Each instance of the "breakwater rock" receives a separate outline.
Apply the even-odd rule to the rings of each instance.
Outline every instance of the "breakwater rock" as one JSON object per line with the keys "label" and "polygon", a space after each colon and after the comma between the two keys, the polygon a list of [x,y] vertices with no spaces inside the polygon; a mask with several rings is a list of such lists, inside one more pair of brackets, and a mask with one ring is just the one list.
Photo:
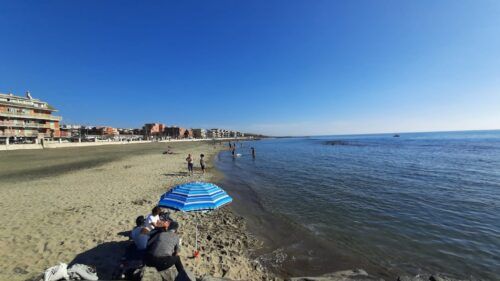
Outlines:
{"label": "breakwater rock", "polygon": [[[314,277],[293,277],[284,279],[284,281],[386,281],[384,279],[370,275],[365,271],[361,269],[356,269],[352,270],[347,270],[330,273]],[[146,267],[142,281],[177,281],[188,280],[183,276],[178,275],[175,266],[163,272],[158,272],[153,268]],[[435,274],[433,275],[399,276],[395,281],[472,281],[467,279],[457,279],[441,274]],[[238,281],[238,279],[233,279],[221,277],[207,276],[196,278],[189,270],[187,273],[191,280],[206,281]],[[264,277],[260,276],[256,276],[255,280],[266,280],[283,281],[283,279],[279,277],[269,275]]]}
{"label": "breakwater rock", "polygon": [[321,276],[315,277],[296,277],[285,279],[288,281],[383,281],[383,279],[371,276],[365,271],[361,269],[357,269],[353,270],[349,270],[341,271],[325,274]]}

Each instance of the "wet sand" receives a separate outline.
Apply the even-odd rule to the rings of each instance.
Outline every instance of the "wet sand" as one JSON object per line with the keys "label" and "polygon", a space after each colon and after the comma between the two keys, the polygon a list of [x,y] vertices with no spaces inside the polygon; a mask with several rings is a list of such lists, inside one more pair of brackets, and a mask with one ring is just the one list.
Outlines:
{"label": "wet sand", "polygon": [[[147,215],[162,194],[174,185],[194,180],[217,181],[217,174],[213,168],[211,161],[207,161],[209,171],[204,176],[198,169],[193,176],[187,176],[185,160],[187,153],[195,155],[195,168],[200,153],[204,153],[209,160],[222,148],[208,143],[186,143],[133,144],[124,146],[111,146],[10,151],[0,152],[0,208],[2,215],[0,219],[0,280],[26,280],[39,276],[46,268],[61,262],[79,262],[96,265],[100,279],[109,279],[128,243],[126,234],[134,225],[135,218],[139,215]],[[245,280],[260,280],[266,275],[258,262],[249,258],[250,249],[258,249],[262,245],[246,231],[244,220],[226,207],[208,214],[187,214],[173,211],[172,217],[179,221],[183,245],[181,256],[187,268],[194,272],[197,277],[208,275]],[[195,243],[195,221],[200,221],[200,258],[191,259]],[[169,144],[176,154],[163,155]]]}

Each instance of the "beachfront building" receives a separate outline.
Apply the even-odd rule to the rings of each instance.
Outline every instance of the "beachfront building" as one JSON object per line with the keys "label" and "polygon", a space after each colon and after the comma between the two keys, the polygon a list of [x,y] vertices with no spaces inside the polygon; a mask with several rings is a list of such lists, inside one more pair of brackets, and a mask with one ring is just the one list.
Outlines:
{"label": "beachfront building", "polygon": [[40,139],[60,138],[60,132],[59,123],[62,118],[51,113],[58,111],[46,102],[32,98],[31,94],[27,92],[25,97],[17,96],[10,94],[0,94],[0,139],[6,143],[19,140],[38,143]]}
{"label": "beachfront building", "polygon": [[133,135],[139,136],[140,135],[144,135],[144,130],[142,129],[137,128],[133,129]]}
{"label": "beachfront building", "polygon": [[166,125],[161,123],[148,123],[143,126],[143,131],[142,129],[145,138],[148,139],[154,138],[158,138],[163,136],[165,131]]}
{"label": "beachfront building", "polygon": [[130,128],[119,128],[117,129],[120,136],[127,135],[134,135],[134,129]]}
{"label": "beachfront building", "polygon": [[200,139],[206,139],[207,137],[207,130],[203,129],[192,129],[193,138]]}
{"label": "beachfront building", "polygon": [[213,139],[222,137],[221,136],[220,129],[214,128],[213,129],[209,129],[207,132],[207,137]]}
{"label": "beachfront building", "polygon": [[119,137],[118,140],[121,141],[132,141],[143,140],[144,138],[142,129],[126,128],[118,128]]}
{"label": "beachfront building", "polygon": [[227,130],[223,129],[221,132],[221,137],[224,138],[229,138],[231,137],[230,132],[231,131]]}
{"label": "beachfront building", "polygon": [[231,130],[222,129],[216,128],[212,128],[214,129],[209,129],[207,132],[207,137],[210,138],[231,138],[244,137],[244,134],[240,132]]}
{"label": "beachfront building", "polygon": [[238,131],[231,131],[231,136],[236,138],[243,137],[244,137],[244,133],[242,133]]}
{"label": "beachfront building", "polygon": [[110,127],[106,126],[101,126],[103,127],[98,127],[96,128],[98,133],[96,134],[106,137],[114,137],[119,135],[119,132],[117,128]]}
{"label": "beachfront building", "polygon": [[166,127],[164,131],[164,135],[167,137],[175,139],[192,138],[193,138],[193,130],[175,126],[170,126],[172,127]]}
{"label": "beachfront building", "polygon": [[67,139],[80,136],[82,132],[83,126],[79,125],[65,124],[60,126],[60,132],[61,138],[65,138]]}

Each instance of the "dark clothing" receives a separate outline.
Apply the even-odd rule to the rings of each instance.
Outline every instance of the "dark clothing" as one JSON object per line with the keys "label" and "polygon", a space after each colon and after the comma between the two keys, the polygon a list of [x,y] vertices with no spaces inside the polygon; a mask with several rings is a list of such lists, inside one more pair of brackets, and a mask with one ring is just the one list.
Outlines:
{"label": "dark clothing", "polygon": [[200,160],[200,165],[203,172],[205,169],[205,161],[202,157]]}
{"label": "dark clothing", "polygon": [[145,257],[145,264],[148,266],[155,267],[158,271],[162,271],[167,269],[174,265],[179,273],[181,273],[185,272],[185,270],[179,256],[171,256],[159,257],[155,257],[148,253]]}
{"label": "dark clothing", "polygon": [[188,170],[189,172],[193,172],[193,163],[188,163]]}
{"label": "dark clothing", "polygon": [[180,243],[178,235],[174,232],[170,231],[163,231],[153,234],[148,242],[147,251],[145,255],[145,265],[155,267],[158,271],[162,271],[167,269],[174,265],[179,273],[186,273],[180,259],[181,258],[175,254],[180,250]]}
{"label": "dark clothing", "polygon": [[175,232],[171,231],[165,231],[161,230],[158,234],[151,236],[148,242],[147,252],[153,256],[158,257],[171,256],[180,251],[180,245],[179,236]]}

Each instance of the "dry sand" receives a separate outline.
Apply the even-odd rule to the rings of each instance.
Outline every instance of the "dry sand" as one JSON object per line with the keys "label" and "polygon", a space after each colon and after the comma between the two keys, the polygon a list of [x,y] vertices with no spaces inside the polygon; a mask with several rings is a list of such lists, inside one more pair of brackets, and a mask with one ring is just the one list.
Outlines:
{"label": "dry sand", "polygon": [[[185,160],[187,153],[193,153],[196,165],[201,152],[210,158],[222,148],[206,143],[153,143],[130,145],[23,151],[8,151],[0,153],[0,253],[0,280],[26,280],[39,275],[47,268],[61,262],[69,263],[76,261],[96,265],[100,279],[109,279],[124,251],[128,239],[124,234],[132,228],[137,215],[147,215],[162,194],[174,185],[195,180],[214,181],[216,176],[211,161],[207,161],[209,173],[202,175],[197,169],[194,176],[187,176]],[[262,280],[265,275],[260,265],[249,258],[250,251],[261,244],[246,231],[244,219],[233,214],[228,206],[209,214],[188,214],[179,212],[173,213],[172,217],[179,221],[184,248],[181,254],[184,263],[198,278],[207,275],[243,280]],[[200,221],[200,238],[201,256],[196,259],[189,259],[193,252],[195,236],[194,227],[196,219]],[[171,146],[176,154],[164,155],[167,145]]]}

